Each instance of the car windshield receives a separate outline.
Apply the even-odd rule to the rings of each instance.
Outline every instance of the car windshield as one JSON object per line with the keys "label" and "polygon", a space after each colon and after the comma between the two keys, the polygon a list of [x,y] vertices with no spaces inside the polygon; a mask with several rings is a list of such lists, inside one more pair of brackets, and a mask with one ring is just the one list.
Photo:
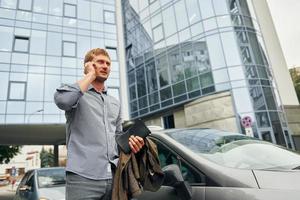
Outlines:
{"label": "car windshield", "polygon": [[185,130],[178,130],[167,132],[169,136],[193,151],[202,156],[214,162],[223,166],[235,168],[246,169],[282,170],[298,169],[296,168],[300,166],[300,155],[271,143],[262,141],[255,138],[249,137],[241,134],[224,132],[218,130],[208,129],[189,129]]}
{"label": "car windshield", "polygon": [[65,184],[65,170],[62,168],[54,169],[55,168],[51,169],[46,169],[40,170],[37,172],[38,184],[40,188],[48,187],[52,187],[59,186],[63,184]]}

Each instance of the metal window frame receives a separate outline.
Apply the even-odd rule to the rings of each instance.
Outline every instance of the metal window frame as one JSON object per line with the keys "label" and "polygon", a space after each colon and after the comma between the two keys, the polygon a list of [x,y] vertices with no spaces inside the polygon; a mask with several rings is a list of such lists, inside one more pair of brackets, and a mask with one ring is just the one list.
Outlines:
{"label": "metal window frame", "polygon": [[[9,81],[8,92],[7,96],[7,100],[12,101],[25,101],[25,99],[27,91],[27,82],[23,81]],[[24,90],[23,97],[22,99],[18,99],[10,98],[11,90],[12,85],[11,87],[11,85],[15,83],[20,84],[20,83],[24,85]]]}
{"label": "metal window frame", "polygon": [[[64,3],[63,4],[63,17],[71,18],[76,19],[77,19],[77,5],[76,4]],[[65,15],[66,11],[66,6],[74,6],[75,8],[75,16],[73,17],[74,16],[69,16]]]}
{"label": "metal window frame", "polygon": [[[22,36],[16,35],[14,36],[13,45],[13,52],[26,53],[28,53],[30,49],[30,37],[28,36]],[[26,51],[16,50],[15,49],[16,39],[23,40],[28,40],[27,50]]]}
{"label": "metal window frame", "polygon": [[105,46],[105,49],[110,50],[115,50],[116,52],[116,59],[114,60],[111,61],[118,61],[119,60],[118,51],[117,47],[107,46]]}
{"label": "metal window frame", "polygon": [[[62,55],[63,57],[67,57],[76,58],[77,56],[77,42],[75,41],[70,41],[62,40]],[[64,44],[66,43],[71,43],[75,44],[75,55],[74,56],[66,55],[64,53]]]}

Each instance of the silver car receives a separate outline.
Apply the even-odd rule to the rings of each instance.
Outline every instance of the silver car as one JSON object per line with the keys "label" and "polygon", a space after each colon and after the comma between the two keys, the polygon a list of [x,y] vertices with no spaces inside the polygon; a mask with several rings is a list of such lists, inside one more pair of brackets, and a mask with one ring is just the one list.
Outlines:
{"label": "silver car", "polygon": [[184,199],[211,200],[300,200],[300,155],[276,145],[237,133],[230,133],[217,130],[195,128],[193,129],[181,129],[153,131],[150,137],[156,142],[158,148],[160,161],[166,176],[164,184],[158,192],[145,192],[137,199],[144,200],[156,199],[171,200]]}
{"label": "silver car", "polygon": [[15,194],[14,200],[65,200],[65,169],[61,167],[56,167],[52,168],[44,168],[31,170],[26,173],[22,179],[16,191],[16,196]]}

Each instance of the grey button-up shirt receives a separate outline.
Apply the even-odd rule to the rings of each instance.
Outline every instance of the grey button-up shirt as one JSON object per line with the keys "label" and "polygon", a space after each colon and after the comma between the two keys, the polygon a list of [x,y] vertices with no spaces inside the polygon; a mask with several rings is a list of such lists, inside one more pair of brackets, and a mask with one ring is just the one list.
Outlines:
{"label": "grey button-up shirt", "polygon": [[66,133],[68,153],[66,171],[70,171],[90,179],[100,180],[112,178],[110,163],[117,164],[118,160],[118,151],[115,139],[115,134],[121,133],[122,125],[120,102],[113,97],[108,95],[104,92],[100,93],[95,90],[92,85],[89,86],[88,91],[82,93],[78,84],[67,85],[58,88],[54,96],[55,103],[60,109],[65,110],[66,118]]}

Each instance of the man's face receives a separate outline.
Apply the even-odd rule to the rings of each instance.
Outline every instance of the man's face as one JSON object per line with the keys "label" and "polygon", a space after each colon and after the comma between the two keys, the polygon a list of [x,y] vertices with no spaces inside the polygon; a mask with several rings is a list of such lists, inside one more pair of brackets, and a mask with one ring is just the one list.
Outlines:
{"label": "man's face", "polygon": [[103,82],[107,79],[110,73],[111,66],[111,62],[109,58],[107,56],[103,55],[98,55],[93,58],[93,62],[94,62],[96,66],[95,68],[96,76],[96,80]]}

